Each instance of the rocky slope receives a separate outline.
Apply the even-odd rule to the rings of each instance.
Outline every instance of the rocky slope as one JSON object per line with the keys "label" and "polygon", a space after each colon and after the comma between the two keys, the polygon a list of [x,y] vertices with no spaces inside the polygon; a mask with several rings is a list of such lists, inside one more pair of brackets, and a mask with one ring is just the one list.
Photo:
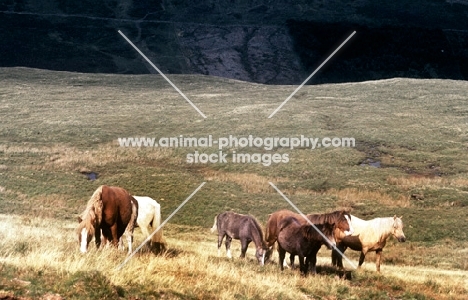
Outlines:
{"label": "rocky slope", "polygon": [[84,1],[26,0],[3,0],[0,4],[0,66],[24,66],[57,70],[114,73],[142,73],[155,72],[116,31],[121,30],[165,73],[192,73],[212,75],[270,84],[298,84],[305,78],[353,31],[358,32],[341,51],[312,79],[311,83],[353,81],[397,77],[468,79],[468,1],[461,0],[443,1],[375,1],[367,0],[345,1],[340,0],[294,1],[235,1],[223,0],[213,1],[151,0],[147,1],[123,0]]}

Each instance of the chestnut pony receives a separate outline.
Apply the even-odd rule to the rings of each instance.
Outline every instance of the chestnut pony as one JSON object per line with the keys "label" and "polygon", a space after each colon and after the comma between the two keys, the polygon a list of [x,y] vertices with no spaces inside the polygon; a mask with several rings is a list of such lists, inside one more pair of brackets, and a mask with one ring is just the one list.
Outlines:
{"label": "chestnut pony", "polygon": [[127,191],[119,187],[115,187],[102,185],[94,192],[87,204],[86,208],[79,218],[79,224],[77,228],[78,237],[80,245],[80,251],[83,253],[87,252],[88,245],[94,236],[97,249],[101,244],[101,232],[104,239],[104,244],[108,241],[117,247],[121,236],[126,233],[130,254],[132,251],[133,232],[138,213],[138,203]]}

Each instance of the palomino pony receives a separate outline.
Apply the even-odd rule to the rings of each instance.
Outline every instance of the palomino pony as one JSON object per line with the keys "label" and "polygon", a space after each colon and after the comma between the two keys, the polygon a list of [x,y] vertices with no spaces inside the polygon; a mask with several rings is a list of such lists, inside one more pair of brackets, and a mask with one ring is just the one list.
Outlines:
{"label": "palomino pony", "polygon": [[[316,254],[324,243],[330,248],[334,247],[336,243],[334,235],[334,225],[327,223],[315,225],[316,228],[309,224],[308,223],[304,224],[294,217],[290,216],[282,219],[279,225],[279,232],[277,237],[279,257],[279,264],[282,271],[284,268],[284,263],[285,253],[288,252],[293,256],[298,254],[300,265],[300,270],[303,275],[307,275],[310,262],[312,265],[312,270],[315,275],[316,271]],[[321,234],[316,230],[320,230]]]}
{"label": "palomino pony", "polygon": [[[355,230],[353,234],[344,238],[337,244],[337,248],[343,253],[348,247],[356,251],[361,251],[359,262],[359,268],[363,264],[366,254],[370,251],[376,251],[376,266],[377,272],[380,272],[381,254],[384,247],[389,236],[392,235],[400,242],[405,242],[406,238],[403,231],[403,223],[401,217],[393,216],[395,217],[377,218],[368,221],[352,216],[351,220],[354,230]],[[343,269],[342,258],[335,250],[332,253],[332,264],[337,266]]]}
{"label": "palomino pony", "polygon": [[[145,196],[132,196],[138,203],[138,216],[136,221],[137,225],[141,230],[146,240],[150,235],[148,228],[150,225],[152,233],[160,226],[161,222],[161,213],[160,204],[153,199],[149,197]],[[150,243],[150,247],[158,252],[166,250],[166,244],[165,240],[163,236],[163,231],[161,227],[157,232],[153,234]]]}
{"label": "palomino pony", "polygon": [[119,187],[115,187],[103,185],[98,188],[93,194],[87,204],[86,208],[79,219],[79,225],[77,229],[80,246],[80,251],[83,253],[87,252],[88,245],[94,235],[97,248],[101,246],[101,231],[104,238],[104,243],[110,241],[114,246],[118,246],[119,240],[122,235],[126,233],[130,254],[132,250],[133,231],[138,212],[138,203],[127,191]]}
{"label": "palomino pony", "polygon": [[225,244],[228,258],[232,258],[230,247],[232,239],[239,239],[241,243],[241,258],[244,258],[249,244],[252,240],[256,247],[256,258],[261,265],[264,265],[266,259],[268,259],[269,253],[263,238],[262,228],[252,216],[239,214],[232,212],[225,212],[217,215],[215,218],[213,227],[211,228],[211,232],[218,231],[218,257],[220,253],[220,247],[225,236],[226,238]]}

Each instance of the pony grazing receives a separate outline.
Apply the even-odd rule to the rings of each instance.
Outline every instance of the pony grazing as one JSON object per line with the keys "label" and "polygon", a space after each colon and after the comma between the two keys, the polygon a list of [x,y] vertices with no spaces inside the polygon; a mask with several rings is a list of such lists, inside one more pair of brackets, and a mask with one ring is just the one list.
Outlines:
{"label": "pony grazing", "polygon": [[104,238],[104,243],[110,241],[114,246],[118,246],[120,237],[125,233],[126,234],[129,247],[129,254],[132,250],[133,231],[138,212],[138,203],[127,191],[119,187],[115,187],[103,185],[98,188],[93,194],[87,204],[86,208],[79,219],[79,225],[77,229],[80,246],[80,251],[83,253],[87,252],[88,246],[94,234],[97,249],[101,244],[101,231]]}
{"label": "pony grazing", "polygon": [[[295,255],[299,255],[300,270],[303,275],[307,275],[310,262],[312,265],[312,270],[315,275],[316,271],[316,254],[324,243],[330,248],[334,247],[336,243],[334,235],[334,225],[328,223],[315,225],[316,228],[308,224],[304,224],[294,217],[290,216],[284,218],[279,225],[279,232],[277,237],[279,257],[279,264],[282,271],[284,268],[284,263],[285,253],[288,252],[291,254],[291,260],[293,261]],[[316,229],[320,230],[321,234]]]}
{"label": "pony grazing", "polygon": [[218,257],[220,254],[220,249],[224,237],[226,237],[225,244],[228,258],[232,258],[230,247],[232,239],[238,239],[241,243],[241,258],[245,258],[245,256],[249,243],[253,241],[256,247],[256,257],[259,263],[263,266],[270,253],[265,244],[261,227],[256,220],[252,216],[239,214],[232,212],[225,212],[217,215],[215,218],[213,227],[211,228],[211,232],[218,231]]}
{"label": "pony grazing", "polygon": [[[337,248],[343,253],[348,247],[353,250],[361,252],[359,260],[359,268],[363,264],[366,254],[371,251],[376,251],[376,271],[380,273],[381,254],[384,247],[389,236],[392,235],[400,242],[405,242],[406,238],[403,231],[403,223],[401,217],[393,216],[395,217],[377,218],[366,221],[352,215],[352,224],[355,231],[352,235],[344,238],[337,244]],[[332,264],[337,266],[343,268],[342,258],[340,254],[334,250],[332,252]]]}
{"label": "pony grazing", "polygon": [[[161,222],[161,213],[160,204],[153,199],[149,197],[145,196],[132,196],[138,203],[138,216],[136,221],[137,225],[141,230],[146,240],[150,235],[148,228],[150,225],[152,233],[160,226]],[[166,244],[165,240],[163,236],[163,231],[161,227],[152,237],[150,243],[151,248],[158,252],[166,250]]]}

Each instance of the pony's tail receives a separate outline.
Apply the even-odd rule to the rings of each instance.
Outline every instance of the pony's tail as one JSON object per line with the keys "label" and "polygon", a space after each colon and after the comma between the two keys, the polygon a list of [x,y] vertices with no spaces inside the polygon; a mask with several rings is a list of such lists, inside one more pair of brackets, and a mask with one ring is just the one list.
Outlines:
{"label": "pony's tail", "polygon": [[265,235],[265,241],[268,241],[271,234],[270,231],[270,223],[272,222],[271,218],[271,214],[269,214],[268,217],[267,224],[266,222],[265,228],[265,232],[264,237]]}
{"label": "pony's tail", "polygon": [[217,229],[217,221],[218,215],[216,215],[214,219],[214,223],[212,228],[210,230],[213,234]]}
{"label": "pony's tail", "polygon": [[[136,226],[136,222],[138,215],[138,204],[136,200],[132,197],[130,195],[131,199],[131,201],[130,199],[132,211],[130,219],[125,229],[124,234],[127,238],[129,248],[128,249],[128,254],[132,253],[133,234],[135,226]],[[122,241],[123,235],[119,240],[119,248]]]}
{"label": "pony's tail", "polygon": [[131,217],[129,222],[127,226],[127,230],[132,234],[133,234],[133,231],[136,225],[136,221],[138,216],[138,207],[137,202],[134,198],[132,202],[131,200],[132,212]]}
{"label": "pony's tail", "polygon": [[94,209],[94,212],[96,219],[95,221],[98,228],[102,220],[102,211],[103,207],[102,196],[103,185],[100,185],[93,194],[88,202],[90,204],[91,204]]}
{"label": "pony's tail", "polygon": [[[160,205],[156,202],[155,209],[155,213],[153,217],[152,224],[152,232],[154,232],[161,224],[161,212]],[[162,226],[152,237],[152,242],[155,243],[165,244],[165,239],[164,241]]]}

